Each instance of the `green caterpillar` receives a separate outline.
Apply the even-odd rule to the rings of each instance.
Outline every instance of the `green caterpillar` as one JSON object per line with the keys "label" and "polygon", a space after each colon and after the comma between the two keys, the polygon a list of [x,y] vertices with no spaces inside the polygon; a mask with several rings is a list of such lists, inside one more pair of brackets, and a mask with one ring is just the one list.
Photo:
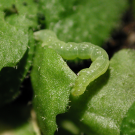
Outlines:
{"label": "green caterpillar", "polygon": [[81,70],[78,74],[78,76],[75,83],[73,88],[71,92],[73,94],[71,95],[77,96],[82,95],[86,89],[86,88],[89,84],[91,82],[100,76],[105,73],[108,68],[109,64],[109,59],[107,53],[101,48],[97,46],[90,43],[85,42],[79,43],[70,42],[66,43],[62,41],[59,40],[54,32],[49,30],[42,30],[34,33],[36,41],[37,40],[42,41],[42,46],[47,46],[57,51],[57,53],[61,55],[64,59],[71,60],[77,58],[77,57],[81,59],[87,59],[91,58],[92,62],[91,66],[88,68]]}

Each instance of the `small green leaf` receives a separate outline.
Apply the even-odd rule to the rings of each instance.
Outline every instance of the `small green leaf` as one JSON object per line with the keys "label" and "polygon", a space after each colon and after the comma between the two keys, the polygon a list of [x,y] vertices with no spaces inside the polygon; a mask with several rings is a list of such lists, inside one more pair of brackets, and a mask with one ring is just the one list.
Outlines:
{"label": "small green leaf", "polygon": [[18,96],[20,92],[19,89],[22,81],[23,81],[27,74],[32,64],[33,55],[34,51],[34,44],[33,33],[30,29],[29,34],[29,41],[27,50],[22,59],[17,64],[14,68],[10,67],[5,67],[1,70],[0,75],[0,106],[1,106],[14,100]]}
{"label": "small green leaf", "polygon": [[1,11],[0,13],[0,26],[3,26],[1,27],[0,28],[0,71],[3,67],[7,66],[12,67],[16,65],[22,57],[27,49],[28,41],[28,32],[22,30],[17,27],[11,25],[4,20],[4,15]]}
{"label": "small green leaf", "polygon": [[37,8],[36,3],[31,0],[29,0],[26,2],[25,2],[22,0],[11,0],[9,1],[1,0],[0,11],[1,9],[0,16],[0,27],[1,25],[0,29],[0,64],[1,62],[0,71],[3,67],[7,66],[12,67],[16,65],[23,56],[27,49],[28,43],[28,29],[31,27],[37,27]]}
{"label": "small green leaf", "polygon": [[34,91],[34,107],[36,112],[39,125],[43,134],[48,135],[53,135],[56,129],[57,129],[56,120],[56,116],[57,114],[66,112],[67,110],[66,108],[68,104],[70,92],[72,86],[76,78],[76,75],[71,71],[63,60],[54,50],[38,46],[36,52],[36,54],[34,60],[33,68],[31,74],[31,78]]}
{"label": "small green leaf", "polygon": [[[28,31],[29,28],[33,26],[33,25],[30,20],[26,17],[26,13],[25,15],[21,14],[14,14],[5,17],[3,13],[1,12],[0,11],[1,15],[0,23],[2,27],[0,29],[0,47],[1,51],[0,53],[1,57],[0,60],[1,64],[0,69],[1,70],[0,75],[0,106],[1,106],[14,100],[19,94],[19,88],[21,84],[21,83],[26,76],[27,72],[28,72],[31,65],[34,51],[34,45],[33,32],[31,29]],[[9,3],[2,1],[6,4],[3,7],[4,10],[7,7],[11,5],[12,8],[11,0]]]}

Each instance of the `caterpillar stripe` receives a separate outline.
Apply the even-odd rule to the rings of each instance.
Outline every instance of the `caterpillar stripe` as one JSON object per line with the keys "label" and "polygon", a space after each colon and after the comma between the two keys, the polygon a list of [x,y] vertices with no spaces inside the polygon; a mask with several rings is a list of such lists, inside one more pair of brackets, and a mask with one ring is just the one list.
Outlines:
{"label": "caterpillar stripe", "polygon": [[71,60],[77,58],[77,57],[81,59],[89,59],[89,57],[92,61],[92,63],[90,67],[82,70],[78,73],[78,76],[76,80],[73,88],[71,92],[73,94],[71,95],[77,96],[81,95],[85,92],[86,88],[89,84],[89,83],[93,81],[100,76],[105,73],[108,68],[109,64],[109,60],[108,55],[103,49],[98,46],[94,45],[90,43],[85,42],[79,43],[70,42],[66,43],[62,41],[59,40],[54,32],[49,30],[42,30],[34,33],[36,41],[37,40],[42,41],[42,46],[47,46],[57,51],[57,53],[61,55],[64,59]]}

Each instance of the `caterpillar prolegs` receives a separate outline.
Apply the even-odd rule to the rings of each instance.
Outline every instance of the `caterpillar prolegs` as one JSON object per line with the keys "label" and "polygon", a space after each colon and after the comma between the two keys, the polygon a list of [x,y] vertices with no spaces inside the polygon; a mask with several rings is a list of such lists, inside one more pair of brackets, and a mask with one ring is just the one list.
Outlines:
{"label": "caterpillar prolegs", "polygon": [[89,57],[92,61],[92,63],[90,67],[82,70],[78,73],[78,76],[76,80],[73,88],[71,92],[73,94],[71,95],[77,96],[82,95],[86,89],[86,88],[89,84],[89,83],[93,81],[100,76],[105,73],[108,68],[109,64],[109,59],[107,53],[101,48],[97,46],[90,43],[85,42],[79,43],[70,42],[66,43],[62,41],[59,40],[54,32],[50,30],[42,30],[34,33],[36,41],[37,40],[42,41],[42,46],[47,46],[57,51],[57,53],[61,55],[64,59],[71,60],[77,58],[77,57],[81,59],[89,59]]}

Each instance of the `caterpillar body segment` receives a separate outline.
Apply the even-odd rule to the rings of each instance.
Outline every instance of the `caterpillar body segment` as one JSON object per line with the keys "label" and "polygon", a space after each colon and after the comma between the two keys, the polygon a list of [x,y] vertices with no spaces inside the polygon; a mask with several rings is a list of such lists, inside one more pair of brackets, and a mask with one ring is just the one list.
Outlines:
{"label": "caterpillar body segment", "polygon": [[75,96],[81,95],[85,92],[86,88],[89,84],[89,83],[93,81],[100,76],[105,73],[108,68],[109,64],[109,61],[105,60],[107,59],[101,58],[97,58],[91,65],[90,67],[82,70],[78,73],[78,76],[75,82],[75,84],[72,90],[72,94]]}
{"label": "caterpillar body segment", "polygon": [[71,92],[73,94],[71,95],[77,96],[81,95],[85,92],[86,88],[89,84],[89,83],[93,81],[100,76],[105,73],[108,68],[109,64],[109,59],[107,53],[101,48],[97,46],[87,42],[78,43],[70,42],[66,43],[62,41],[59,40],[53,31],[47,30],[42,30],[34,33],[35,37],[35,39],[42,41],[42,46],[47,46],[57,51],[57,53],[61,55],[64,59],[71,60],[76,58],[85,59],[91,59],[92,61],[92,63],[90,67],[82,70],[78,73],[78,76],[76,80],[73,88]]}

